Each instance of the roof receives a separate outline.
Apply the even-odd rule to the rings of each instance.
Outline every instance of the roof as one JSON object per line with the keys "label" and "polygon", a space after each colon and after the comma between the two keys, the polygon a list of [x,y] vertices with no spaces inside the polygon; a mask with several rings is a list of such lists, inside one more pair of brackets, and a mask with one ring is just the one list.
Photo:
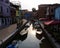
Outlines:
{"label": "roof", "polygon": [[19,5],[15,5],[12,3],[10,3],[10,7],[11,6],[16,8],[20,6]]}

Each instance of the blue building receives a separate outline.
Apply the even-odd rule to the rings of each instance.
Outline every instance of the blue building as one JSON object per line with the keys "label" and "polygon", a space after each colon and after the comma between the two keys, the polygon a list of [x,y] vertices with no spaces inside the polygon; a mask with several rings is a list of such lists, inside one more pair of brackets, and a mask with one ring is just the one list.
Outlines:
{"label": "blue building", "polygon": [[30,20],[32,15],[32,12],[29,11],[24,14],[25,19]]}
{"label": "blue building", "polygon": [[11,17],[10,12],[10,4],[9,0],[0,0],[0,26],[4,26],[9,25],[11,20],[10,15]]}
{"label": "blue building", "polygon": [[55,18],[56,20],[60,20],[60,7],[59,7],[55,9]]}

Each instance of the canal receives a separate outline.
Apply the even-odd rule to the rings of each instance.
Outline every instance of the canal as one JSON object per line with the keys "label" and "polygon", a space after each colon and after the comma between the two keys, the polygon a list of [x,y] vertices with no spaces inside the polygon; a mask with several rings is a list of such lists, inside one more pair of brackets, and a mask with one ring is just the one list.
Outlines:
{"label": "canal", "polygon": [[33,29],[32,23],[29,27],[25,27],[19,34],[19,38],[18,36],[15,40],[17,40],[17,42],[16,47],[21,48],[52,48],[48,41],[44,36],[43,32],[40,28],[40,31],[37,31],[37,29]]}

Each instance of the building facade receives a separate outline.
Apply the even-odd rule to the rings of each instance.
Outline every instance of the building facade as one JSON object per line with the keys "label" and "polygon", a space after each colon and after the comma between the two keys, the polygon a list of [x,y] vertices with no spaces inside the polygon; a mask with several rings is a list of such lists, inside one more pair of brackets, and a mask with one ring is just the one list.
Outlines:
{"label": "building facade", "polygon": [[10,12],[10,4],[9,0],[0,0],[0,26],[5,26],[10,24],[11,20],[10,15],[11,17]]}
{"label": "building facade", "polygon": [[10,8],[11,12],[10,10],[11,14],[12,21],[13,25],[15,23],[17,23],[17,27],[19,27],[21,20],[21,12],[19,8],[21,8],[20,5],[17,5],[13,3],[10,3]]}
{"label": "building facade", "polygon": [[47,10],[47,6],[49,5],[45,4],[41,4],[43,5],[39,5],[38,8],[38,14],[39,18],[45,18],[46,16]]}
{"label": "building facade", "polygon": [[24,15],[24,17],[26,20],[30,20],[32,15],[32,11],[27,11]]}
{"label": "building facade", "polygon": [[60,4],[41,4],[43,5],[39,5],[38,8],[38,14],[39,18],[54,18],[55,16],[55,9],[59,7],[60,7]]}
{"label": "building facade", "polygon": [[16,18],[15,20],[16,16],[16,5],[15,5],[12,3],[10,3],[10,9],[12,21],[12,24],[16,23]]}

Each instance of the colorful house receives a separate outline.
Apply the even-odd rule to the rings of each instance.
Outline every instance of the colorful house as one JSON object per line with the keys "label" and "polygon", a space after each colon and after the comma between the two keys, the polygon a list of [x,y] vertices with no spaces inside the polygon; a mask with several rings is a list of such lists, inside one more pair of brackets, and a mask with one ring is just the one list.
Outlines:
{"label": "colorful house", "polygon": [[10,9],[11,13],[12,23],[16,23],[16,5],[15,5],[12,3],[10,3]]}
{"label": "colorful house", "polygon": [[21,6],[22,5],[13,4],[15,3],[10,3],[10,7],[11,13],[12,23],[15,23],[20,24],[21,20],[21,8],[20,10]]}
{"label": "colorful house", "polygon": [[54,19],[55,17],[55,12],[56,8],[60,7],[60,4],[41,4],[43,5],[39,5],[38,8],[38,14],[39,18],[45,18]]}
{"label": "colorful house", "polygon": [[32,11],[29,11],[25,13],[24,16],[25,19],[30,20],[32,15]]}
{"label": "colorful house", "polygon": [[4,26],[9,25],[11,20],[10,15],[10,4],[9,0],[0,0],[0,19],[1,23],[0,21],[0,26]]}

